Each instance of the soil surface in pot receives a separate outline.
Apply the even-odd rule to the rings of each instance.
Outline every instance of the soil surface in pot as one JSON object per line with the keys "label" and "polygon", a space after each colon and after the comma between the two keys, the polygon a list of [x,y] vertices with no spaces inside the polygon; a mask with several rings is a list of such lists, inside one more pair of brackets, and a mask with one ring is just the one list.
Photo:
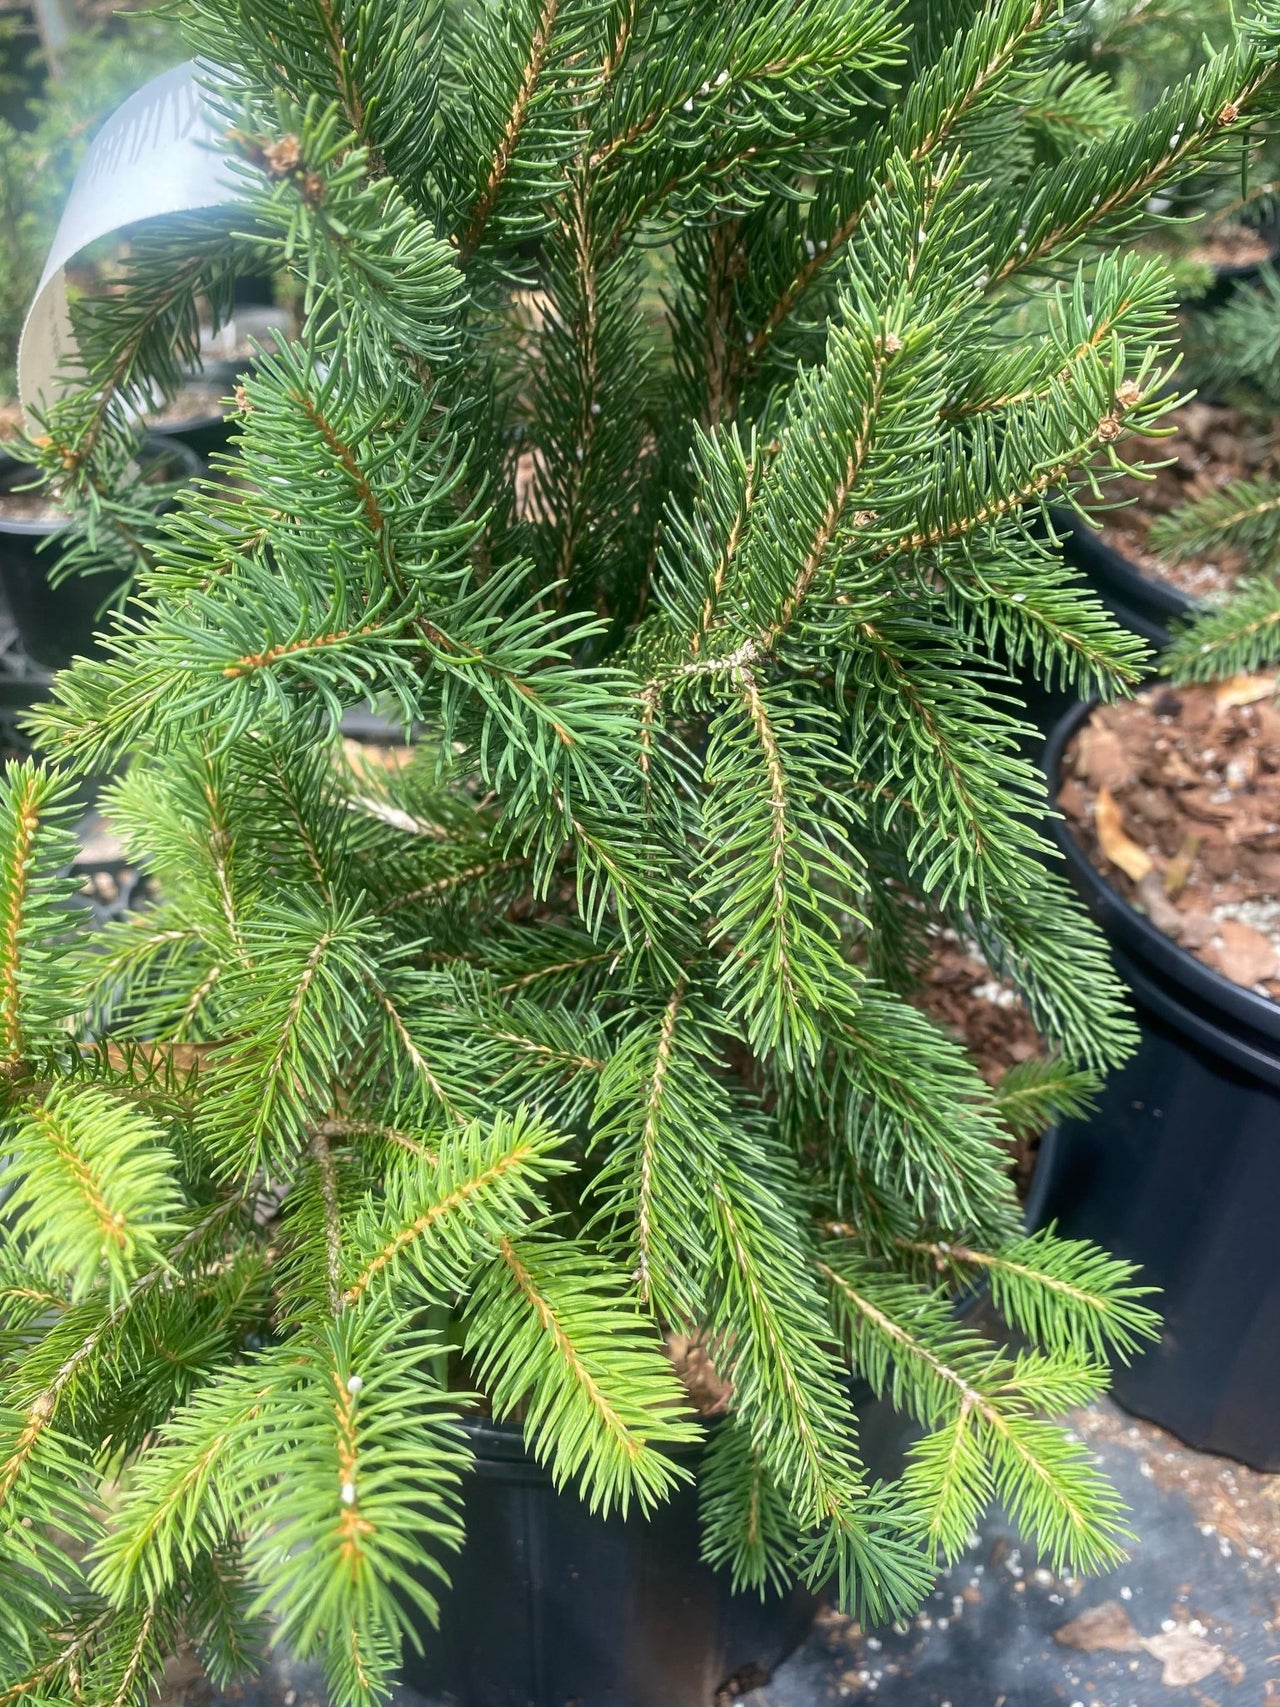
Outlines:
{"label": "soil surface in pot", "polygon": [[196,421],[222,417],[230,406],[227,385],[194,381],[184,385],[163,410],[148,417],[148,424],[160,428],[175,428]]}
{"label": "soil surface in pot", "polygon": [[286,342],[290,334],[291,316],[287,310],[264,305],[248,305],[238,310],[216,333],[209,328],[202,328],[200,336],[201,362],[222,361],[249,364],[257,357],[256,343],[269,352]]}
{"label": "soil surface in pot", "polygon": [[1065,754],[1058,805],[1096,869],[1158,928],[1226,977],[1274,1000],[1280,999],[1280,714],[1274,673],[1205,686],[1153,688],[1133,701],[1099,708],[1080,729]]}
{"label": "soil surface in pot", "polygon": [[[1044,1054],[1044,1046],[1015,988],[995,976],[973,944],[961,939],[954,931],[944,930],[935,937],[933,956],[920,986],[910,1000],[966,1045],[984,1079],[994,1087],[1012,1067]],[[1034,1169],[1039,1136],[1016,1139],[1012,1151],[1018,1195],[1025,1198]]]}
{"label": "soil surface in pot", "polygon": [[1187,253],[1185,260],[1216,268],[1257,265],[1269,259],[1273,253],[1274,243],[1272,237],[1253,226],[1238,224],[1226,224],[1208,233],[1203,240]]}
{"label": "soil surface in pot", "polygon": [[1109,502],[1122,502],[1125,507],[1097,513],[1102,540],[1129,560],[1144,576],[1171,584],[1187,596],[1212,603],[1226,597],[1247,563],[1241,554],[1224,549],[1211,560],[1193,559],[1184,563],[1171,561],[1152,550],[1149,537],[1152,526],[1170,511],[1229,482],[1241,478],[1280,478],[1280,446],[1268,439],[1250,416],[1230,405],[1192,401],[1173,416],[1177,431],[1169,438],[1130,437],[1120,449],[1126,459],[1166,462],[1151,478],[1125,475],[1109,487]]}
{"label": "soil surface in pot", "polygon": [[0,475],[0,522],[41,522],[53,527],[67,519],[66,511],[59,507],[47,490],[30,489],[37,477],[37,471],[28,464],[18,464],[7,468]]}

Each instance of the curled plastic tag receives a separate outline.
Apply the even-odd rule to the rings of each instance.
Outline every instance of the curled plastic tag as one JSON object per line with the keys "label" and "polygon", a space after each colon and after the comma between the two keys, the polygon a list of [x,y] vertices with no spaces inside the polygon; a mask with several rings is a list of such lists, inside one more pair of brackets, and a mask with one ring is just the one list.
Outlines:
{"label": "curled plastic tag", "polygon": [[98,239],[144,220],[223,205],[238,198],[225,158],[216,150],[223,129],[198,88],[195,63],[189,61],[157,76],[127,100],[104,125],[86,153],[74,182],[21,335],[18,363],[19,396],[25,411],[57,394],[60,371],[76,351],[68,304],[66,268],[74,256]]}

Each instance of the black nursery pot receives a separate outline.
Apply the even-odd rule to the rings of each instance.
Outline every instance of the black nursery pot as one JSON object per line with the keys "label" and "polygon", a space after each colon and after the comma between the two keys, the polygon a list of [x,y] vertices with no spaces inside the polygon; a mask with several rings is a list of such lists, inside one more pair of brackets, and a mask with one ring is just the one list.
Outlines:
{"label": "black nursery pot", "polygon": [[[153,437],[181,442],[205,460],[230,448],[233,420],[222,400],[230,400],[240,379],[257,371],[256,356],[242,352],[240,357],[219,355],[216,350],[204,353],[200,366],[189,374],[190,384],[202,391],[214,390],[220,394],[216,405],[193,408],[189,415],[173,417],[173,405],[167,412],[170,418],[151,421],[148,430]],[[269,281],[248,281],[248,295],[242,299],[238,293],[232,322],[240,334],[257,340],[269,349],[274,339],[287,339],[290,321],[287,313],[256,293],[265,285],[269,290]],[[182,392],[175,398],[175,406],[181,407]]]}
{"label": "black nursery pot", "polygon": [[[13,515],[0,512],[0,580],[24,653],[29,661],[49,672],[65,667],[74,656],[92,653],[102,610],[118,590],[108,578],[71,576],[54,587],[49,579],[58,559],[58,537],[68,526],[67,520],[56,514]],[[202,461],[185,445],[149,439],[144,453],[164,468],[169,478],[194,477],[205,470]],[[0,460],[0,493],[12,493],[32,484],[33,468],[6,456]]]}
{"label": "black nursery pot", "polygon": [[[149,424],[149,432],[154,438],[184,445],[205,461],[216,453],[226,452],[230,446],[232,420],[222,407],[193,409],[191,413],[175,419],[156,420]],[[228,395],[234,388],[230,383],[226,388]]]}
{"label": "black nursery pot", "polygon": [[1050,510],[1054,529],[1062,540],[1065,561],[1082,572],[1095,592],[1119,622],[1162,651],[1169,644],[1171,624],[1192,617],[1198,608],[1195,602],[1169,583],[1143,575],[1129,559],[1109,545],[1092,529],[1068,511],[1056,508]]}
{"label": "black nursery pot", "polygon": [[[54,670],[65,664],[74,653],[86,651],[91,644],[97,613],[106,591],[97,580],[75,578],[54,589],[48,575],[57,558],[56,537],[67,526],[64,520],[38,515],[13,515],[0,512],[0,580],[26,658],[43,669]],[[7,460],[0,470],[0,494],[7,494],[31,482],[31,467]]]}
{"label": "black nursery pot", "polygon": [[[1056,1221],[1065,1234],[1086,1237],[1141,1265],[1144,1281],[1161,1289],[1162,1339],[1115,1375],[1115,1395],[1127,1409],[1161,1424],[1195,1447],[1235,1458],[1266,1472],[1280,1470],[1280,1263],[1276,1255],[1280,1201],[1280,1006],[1224,978],[1157,930],[1096,872],[1064,823],[1053,827],[1073,882],[1110,941],[1117,971],[1131,990],[1142,1041],[1135,1056],[1109,1078],[1094,1115],[1064,1122],[1046,1138],[1038,1168],[1044,1173],[1038,1222]],[[1092,708],[1079,706],[1056,727],[1045,752],[1045,770],[1055,791],[1066,744]]]}
{"label": "black nursery pot", "polygon": [[[804,1588],[766,1598],[731,1594],[727,1575],[701,1563],[697,1489],[683,1485],[649,1517],[593,1517],[574,1492],[556,1492],[549,1474],[528,1456],[517,1428],[474,1420],[468,1426],[476,1459],[464,1482],[465,1547],[448,1566],[453,1586],[442,1595],[440,1630],[422,1627],[423,1655],[406,1648],[403,1681],[432,1700],[467,1707],[714,1707],[719,1690],[744,1691],[762,1683],[805,1637],[820,1603]],[[875,1476],[896,1473],[911,1435],[889,1408],[859,1394],[860,1452]],[[698,1454],[695,1448],[679,1457],[694,1469]]]}
{"label": "black nursery pot", "polygon": [[1264,266],[1274,263],[1277,257],[1277,244],[1280,239],[1280,229],[1269,226],[1263,234],[1271,245],[1271,253],[1266,259],[1222,264],[1215,268],[1212,282],[1200,295],[1187,299],[1182,306],[1197,311],[1212,311],[1222,307],[1232,300],[1239,290],[1253,287],[1262,279]]}

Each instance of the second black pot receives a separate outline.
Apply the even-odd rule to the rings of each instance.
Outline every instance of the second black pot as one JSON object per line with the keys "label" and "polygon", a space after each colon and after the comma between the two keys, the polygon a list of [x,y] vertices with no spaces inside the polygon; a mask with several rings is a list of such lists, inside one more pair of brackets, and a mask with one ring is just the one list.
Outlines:
{"label": "second black pot", "polygon": [[[230,448],[235,417],[228,411],[238,383],[257,369],[257,357],[252,348],[243,347],[246,339],[256,340],[269,350],[274,344],[287,342],[292,324],[288,311],[275,306],[269,298],[248,294],[242,299],[238,293],[234,314],[221,334],[203,341],[199,365],[189,373],[187,392],[180,391],[163,415],[148,422],[148,433],[155,438],[179,441],[205,460]],[[269,287],[269,281],[243,281],[251,292]],[[228,353],[227,344],[241,353]],[[182,412],[185,401],[190,412]]]}
{"label": "second black pot", "polygon": [[[817,1597],[799,1586],[787,1595],[733,1595],[727,1575],[702,1564],[696,1488],[684,1485],[649,1517],[593,1517],[574,1492],[557,1492],[548,1473],[528,1457],[519,1429],[477,1421],[468,1426],[476,1458],[464,1482],[465,1549],[448,1565],[452,1586],[441,1595],[441,1628],[422,1630],[423,1655],[406,1650],[403,1680],[433,1701],[470,1707],[713,1707],[721,1690],[737,1694],[763,1683],[804,1638],[818,1607]],[[864,1389],[854,1397],[861,1420],[860,1451],[873,1477],[899,1472],[912,1428]]]}
{"label": "second black pot", "polygon": [[[60,537],[68,527],[67,518],[39,504],[39,494],[33,494],[30,514],[0,513],[0,580],[25,657],[42,670],[55,671],[66,666],[74,656],[92,653],[104,610],[120,589],[108,577],[71,575],[54,585],[51,576],[58,562]],[[153,458],[167,478],[194,477],[205,471],[203,462],[185,444],[148,439],[143,453]],[[0,493],[17,493],[32,484],[32,467],[6,457],[0,467]]]}
{"label": "second black pot", "polygon": [[1161,651],[1169,644],[1172,625],[1196,615],[1197,603],[1169,583],[1143,575],[1129,559],[1109,545],[1091,528],[1071,512],[1054,507],[1051,512],[1053,527],[1062,541],[1065,561],[1083,573],[1092,588],[1119,622]]}
{"label": "second black pot", "polygon": [[[1280,1470],[1280,1091],[1280,1005],[1224,978],[1157,930],[1097,873],[1063,822],[1053,826],[1070,877],[1110,941],[1117,970],[1132,992],[1141,1039],[1137,1054],[1109,1079],[1092,1116],[1065,1122],[1048,1136],[1042,1149],[1039,1218],[1140,1264],[1144,1282],[1159,1287],[1163,1332],[1158,1344],[1115,1373],[1114,1394],[1121,1404],[1171,1430],[1194,1447],[1234,1457],[1265,1471]],[[1065,745],[1092,708],[1079,707],[1057,726],[1046,750],[1045,769],[1055,793]]]}
{"label": "second black pot", "polygon": [[1271,246],[1271,254],[1265,259],[1220,264],[1214,268],[1212,282],[1197,296],[1185,299],[1180,306],[1198,312],[1213,311],[1229,303],[1239,292],[1256,286],[1264,276],[1264,268],[1274,264],[1277,257],[1277,241],[1280,237],[1280,229],[1269,224],[1262,233]]}
{"label": "second black pot", "polygon": [[[88,649],[105,591],[98,583],[79,578],[56,589],[50,583],[49,575],[57,557],[57,538],[67,523],[52,513],[42,514],[33,500],[28,514],[0,511],[0,582],[26,660],[42,670],[54,670],[66,663],[74,652]],[[31,468],[6,457],[0,468],[0,498],[30,484]]]}

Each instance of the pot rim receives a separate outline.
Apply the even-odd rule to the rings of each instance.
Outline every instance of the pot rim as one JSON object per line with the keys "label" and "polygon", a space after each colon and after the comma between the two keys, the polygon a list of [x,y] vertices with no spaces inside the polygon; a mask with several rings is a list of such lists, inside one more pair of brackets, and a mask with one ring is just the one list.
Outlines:
{"label": "pot rim", "polygon": [[[190,481],[200,477],[207,472],[207,463],[173,432],[148,430],[139,445],[140,454],[169,458],[182,465],[180,478]],[[0,535],[50,539],[68,529],[74,522],[74,516],[66,515],[56,519],[32,517],[6,517],[0,511]],[[33,463],[21,461],[6,451],[0,454],[0,494],[4,489],[4,482],[32,471]]]}
{"label": "pot rim", "polygon": [[190,416],[176,423],[164,422],[149,422],[148,427],[148,436],[165,440],[180,439],[185,435],[226,425],[231,417],[220,412],[211,412],[206,414]]}
{"label": "pot rim", "polygon": [[[524,1464],[544,1475],[551,1477],[551,1466],[540,1463],[526,1442],[521,1424],[467,1411],[459,1420],[471,1441],[477,1457]],[[666,1445],[662,1449],[665,1456],[682,1463],[694,1462],[702,1456],[724,1419],[723,1412],[708,1416],[695,1412],[696,1419],[705,1431],[699,1439],[686,1443]],[[879,1402],[873,1388],[862,1376],[851,1372],[848,1381],[849,1399],[856,1413],[859,1407]]]}
{"label": "pot rim", "polygon": [[[1232,981],[1162,933],[1095,869],[1060,812],[1048,822],[1050,830],[1076,887],[1082,890],[1091,910],[1106,933],[1115,935],[1124,951],[1145,969],[1156,971],[1199,1007],[1221,1014],[1262,1040],[1272,1053],[1280,1052],[1280,1004]],[[1100,703],[1097,699],[1072,707],[1053,728],[1046,742],[1042,763],[1052,801],[1056,807],[1062,761],[1068,741],[1091,716]]]}
{"label": "pot rim", "polygon": [[[72,518],[68,516],[6,516],[0,508],[0,535],[43,538],[52,537],[70,526]],[[24,475],[30,476],[33,467],[6,452],[0,464],[0,496],[9,495],[14,488],[20,489],[20,483]]]}
{"label": "pot rim", "polygon": [[[1168,619],[1192,618],[1202,607],[1202,602],[1191,597],[1162,578],[1147,576],[1124,554],[1104,540],[1095,528],[1077,512],[1064,505],[1050,505],[1050,516],[1055,532],[1082,557],[1090,558],[1105,570],[1126,602],[1135,605],[1140,612],[1144,605]],[[1153,638],[1148,632],[1143,638]]]}
{"label": "pot rim", "polygon": [[[540,1462],[526,1442],[523,1429],[519,1423],[500,1420],[469,1411],[459,1418],[460,1425],[469,1438],[476,1457],[521,1465],[551,1480],[551,1466]],[[698,1419],[706,1426],[707,1434],[700,1440],[664,1447],[664,1455],[678,1462],[693,1461],[702,1455],[709,1441],[711,1429],[720,1418],[705,1417]]]}

